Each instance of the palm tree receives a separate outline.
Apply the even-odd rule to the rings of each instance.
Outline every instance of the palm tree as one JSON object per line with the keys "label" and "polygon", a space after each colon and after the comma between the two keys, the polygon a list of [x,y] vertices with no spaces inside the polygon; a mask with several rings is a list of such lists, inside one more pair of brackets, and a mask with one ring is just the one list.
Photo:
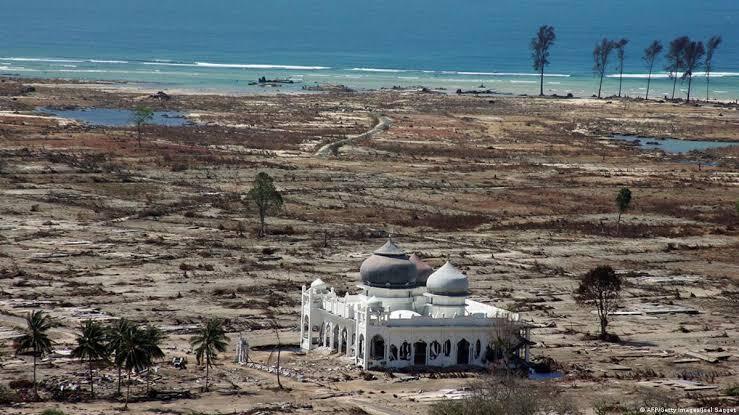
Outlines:
{"label": "palm tree", "polygon": [[225,352],[228,341],[223,325],[223,320],[215,318],[208,320],[205,325],[201,326],[191,340],[191,344],[196,355],[197,364],[200,365],[204,359],[206,368],[206,375],[205,390],[208,391],[209,368],[216,359],[219,352]]}
{"label": "palm tree", "polygon": [[127,319],[123,318],[117,321],[107,328],[107,337],[108,353],[115,355],[114,363],[117,369],[118,376],[117,389],[117,395],[121,395],[122,364],[119,362],[118,357],[122,352],[123,340],[126,332],[132,324]]}
{"label": "palm tree", "polygon": [[683,50],[683,56],[684,72],[681,79],[688,79],[688,86],[686,103],[690,101],[690,96],[693,72],[703,65],[702,58],[705,53],[705,49],[702,41],[690,41]]}
{"label": "palm tree", "polygon": [[712,69],[712,61],[715,50],[720,44],[722,40],[721,36],[717,35],[714,35],[707,41],[706,46],[705,73],[706,71],[706,101],[710,100],[709,99],[709,93],[710,73]]}
{"label": "palm tree", "polygon": [[89,371],[90,391],[91,397],[94,398],[93,361],[107,360],[108,356],[108,347],[106,343],[106,333],[104,327],[98,322],[91,320],[87,320],[81,328],[81,331],[77,338],[77,346],[71,352],[72,357],[78,358],[82,361],[87,360],[89,365]]}
{"label": "palm tree", "polygon": [[123,332],[122,335],[119,349],[120,353],[115,355],[115,361],[116,365],[125,369],[127,374],[127,388],[124,407],[124,411],[128,409],[128,404],[130,392],[131,375],[133,371],[140,371],[147,367],[151,364],[149,350],[146,339],[146,334],[145,330],[138,326],[129,324]]}
{"label": "palm tree", "polygon": [[16,354],[31,352],[33,359],[33,377],[34,393],[37,400],[39,397],[37,387],[37,378],[36,374],[37,360],[52,352],[53,341],[49,338],[47,333],[52,326],[52,321],[49,315],[39,310],[29,313],[26,319],[26,327],[22,336],[17,339],[15,343],[15,350]]}
{"label": "palm tree", "polygon": [[623,74],[623,70],[625,54],[625,47],[628,43],[628,39],[623,38],[616,42],[614,46],[617,52],[617,56],[619,64],[619,89],[618,96],[621,97],[622,85]]}
{"label": "palm tree", "polygon": [[159,360],[164,358],[164,353],[160,347],[166,336],[160,329],[154,326],[148,325],[143,329],[144,343],[147,355],[148,364],[147,368],[146,389],[147,395],[149,394],[151,366],[155,360]]}
{"label": "palm tree", "polygon": [[556,38],[554,27],[546,25],[542,25],[539,29],[535,37],[531,39],[530,48],[532,53],[533,65],[534,70],[540,71],[540,96],[543,96],[543,84],[544,70],[545,66],[549,64],[549,48],[553,45]]}
{"label": "palm tree", "polygon": [[652,73],[655,61],[660,52],[662,51],[663,47],[660,41],[654,40],[644,51],[643,60],[649,69],[648,80],[646,92],[645,96],[645,100],[648,100],[648,97]]}

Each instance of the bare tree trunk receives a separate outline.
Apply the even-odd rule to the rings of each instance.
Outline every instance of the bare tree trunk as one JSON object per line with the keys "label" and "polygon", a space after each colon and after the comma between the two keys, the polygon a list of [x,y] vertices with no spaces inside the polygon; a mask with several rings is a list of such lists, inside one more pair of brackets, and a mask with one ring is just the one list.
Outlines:
{"label": "bare tree trunk", "polygon": [[710,76],[710,71],[706,71],[706,102],[710,101],[709,100],[709,94]]}
{"label": "bare tree trunk", "polygon": [[33,359],[33,379],[34,391],[35,399],[38,400],[39,398],[37,386],[36,368],[37,364],[37,357],[36,352],[34,352]]}
{"label": "bare tree trunk", "polygon": [[281,343],[278,330],[276,324],[275,327],[275,332],[277,339],[278,343],[277,364],[277,371],[276,369],[278,387],[283,390],[283,387],[280,380],[280,359],[281,347]]}
{"label": "bare tree trunk", "polygon": [[689,74],[691,75],[687,78],[689,79],[687,95],[686,103],[690,101],[691,84],[692,82],[692,74]]}
{"label": "bare tree trunk", "polygon": [[608,322],[606,317],[601,317],[600,321],[601,331],[600,335],[602,339],[605,339],[607,336],[607,328]]}
{"label": "bare tree trunk", "polygon": [[649,70],[647,87],[645,96],[645,100],[648,100],[649,89],[650,89],[651,76],[653,68],[653,64],[651,64]]}
{"label": "bare tree trunk", "polygon": [[124,411],[128,409],[128,404],[130,393],[130,386],[131,372],[129,369],[127,379],[127,389],[124,407]]}
{"label": "bare tree trunk", "polygon": [[94,400],[94,387],[93,378],[92,363],[92,359],[90,359],[89,362],[89,368],[90,388],[91,396]]}
{"label": "bare tree trunk", "polygon": [[259,216],[260,214],[260,230],[259,235],[260,237],[264,237],[265,235],[265,216],[266,216],[264,211],[260,209]]}
{"label": "bare tree trunk", "polygon": [[598,92],[598,97],[600,100],[601,96],[601,92],[603,79],[604,75],[604,71],[601,71],[600,76],[600,80]]}
{"label": "bare tree trunk", "polygon": [[206,378],[205,387],[205,391],[208,391],[209,371],[210,363],[209,358],[206,353]]}
{"label": "bare tree trunk", "polygon": [[617,235],[620,235],[620,223],[622,212],[623,211],[619,210],[617,222]]}
{"label": "bare tree trunk", "polygon": [[122,369],[120,365],[119,364],[117,368],[118,372],[117,393],[117,395],[120,395],[121,393],[121,385],[122,373]]}
{"label": "bare tree trunk", "polygon": [[677,76],[677,70],[675,70],[673,76],[673,87],[671,100],[672,98],[674,101],[676,88]]}
{"label": "bare tree trunk", "polygon": [[621,97],[622,88],[623,70],[623,62],[621,62],[620,67],[619,85],[619,89],[618,96]]}
{"label": "bare tree trunk", "polygon": [[541,69],[540,76],[540,96],[543,96],[543,81],[544,71],[543,64]]}

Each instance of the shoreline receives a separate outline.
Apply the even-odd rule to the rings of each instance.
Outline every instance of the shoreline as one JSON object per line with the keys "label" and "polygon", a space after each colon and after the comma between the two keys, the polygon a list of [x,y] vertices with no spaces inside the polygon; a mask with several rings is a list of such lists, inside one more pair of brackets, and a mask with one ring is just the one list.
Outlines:
{"label": "shoreline", "polygon": [[[618,96],[612,95],[600,97],[573,94],[571,96],[556,94],[546,94],[542,96],[531,94],[524,94],[502,91],[496,91],[489,88],[473,88],[460,92],[444,88],[436,88],[423,85],[382,87],[378,88],[352,88],[346,85],[340,85],[329,83],[312,85],[315,89],[292,89],[270,86],[264,87],[260,90],[250,90],[216,87],[197,88],[164,83],[109,79],[100,80],[94,79],[50,78],[21,77],[0,75],[0,80],[13,80],[33,87],[52,86],[62,88],[85,88],[114,93],[156,94],[160,91],[172,95],[213,96],[235,97],[252,96],[296,95],[335,93],[334,89],[345,88],[347,93],[375,93],[388,91],[405,92],[422,92],[447,95],[465,95],[481,97],[488,96],[492,97],[570,99],[581,100],[617,100],[633,102],[672,103],[687,103],[684,98],[678,97],[673,100],[662,98],[651,98],[647,100],[640,97]],[[705,104],[739,105],[739,99],[715,99],[708,101],[698,98],[691,98],[690,104]]]}

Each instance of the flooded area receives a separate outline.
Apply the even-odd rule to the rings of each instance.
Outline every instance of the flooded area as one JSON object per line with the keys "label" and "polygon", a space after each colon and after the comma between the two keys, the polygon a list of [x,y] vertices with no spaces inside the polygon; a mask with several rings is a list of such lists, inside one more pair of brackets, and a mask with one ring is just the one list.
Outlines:
{"label": "flooded area", "polygon": [[710,149],[725,147],[735,146],[739,145],[739,142],[714,141],[706,140],[684,140],[669,138],[652,138],[629,135],[615,135],[611,138],[618,140],[629,142],[645,150],[660,150],[671,154],[686,153],[692,151],[702,151]]}
{"label": "flooded area", "polygon": [[[71,119],[91,126],[122,127],[133,126],[133,111],[126,109],[96,108],[95,107],[64,109],[49,107],[40,107],[36,111],[40,113],[49,114],[59,117]],[[185,117],[184,113],[176,111],[154,111],[152,119],[146,123],[150,125],[167,126],[181,126],[190,125],[193,123]]]}

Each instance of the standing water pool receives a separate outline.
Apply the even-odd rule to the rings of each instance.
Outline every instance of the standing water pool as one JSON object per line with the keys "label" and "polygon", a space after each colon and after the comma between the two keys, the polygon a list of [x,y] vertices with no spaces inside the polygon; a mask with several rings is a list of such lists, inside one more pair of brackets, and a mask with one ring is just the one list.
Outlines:
{"label": "standing water pool", "polygon": [[[73,119],[79,122],[92,126],[121,127],[133,126],[133,111],[126,109],[94,108],[95,107],[68,109],[61,109],[49,107],[39,107],[36,112],[48,114],[64,118]],[[153,118],[147,123],[148,125],[169,126],[183,126],[192,124],[181,112],[173,111],[157,111],[153,113]]]}
{"label": "standing water pool", "polygon": [[686,153],[692,151],[700,151],[717,148],[735,146],[739,145],[739,142],[714,141],[706,140],[682,140],[670,138],[663,138],[659,139],[642,137],[631,135],[615,135],[611,138],[618,140],[629,142],[634,144],[645,150],[661,150],[669,154]]}

